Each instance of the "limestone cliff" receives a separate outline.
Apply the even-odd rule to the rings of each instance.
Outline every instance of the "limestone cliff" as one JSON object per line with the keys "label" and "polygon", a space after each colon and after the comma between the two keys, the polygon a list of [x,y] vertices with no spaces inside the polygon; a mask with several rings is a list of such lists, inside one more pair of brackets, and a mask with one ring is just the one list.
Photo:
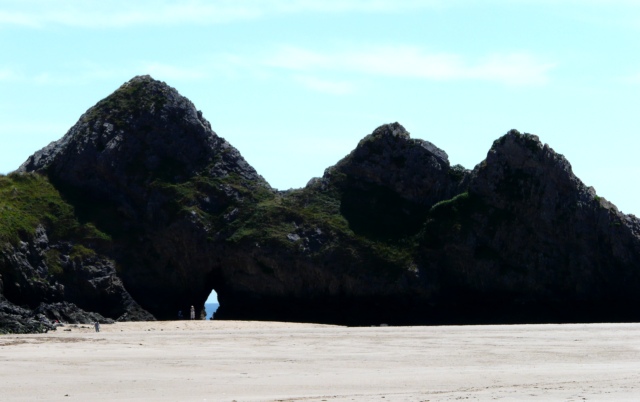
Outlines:
{"label": "limestone cliff", "polygon": [[615,206],[597,195],[593,189],[586,186],[574,175],[568,161],[534,136],[512,130],[494,143],[485,160],[473,170],[467,192],[433,207],[420,240],[420,258],[426,274],[436,279],[440,287],[440,303],[484,309],[482,316],[491,317],[498,309],[520,321],[544,320],[575,321],[634,319],[640,299],[640,221],[634,216],[620,213]]}
{"label": "limestone cliff", "polygon": [[[200,308],[211,290],[216,289],[221,306],[215,319],[269,319],[358,324],[376,324],[637,320],[640,283],[640,220],[623,214],[575,177],[568,162],[534,136],[511,131],[494,143],[485,160],[472,170],[450,165],[446,153],[427,141],[413,139],[399,123],[383,125],[364,138],[350,154],[304,188],[282,192],[274,191],[228,142],[218,136],[193,104],[168,85],[146,76],[134,78],[86,112],[61,140],[54,142],[28,159],[16,173],[1,179],[0,213],[12,218],[0,226],[2,239],[0,327],[18,330],[2,321],[4,313],[15,324],[32,322],[40,313],[50,317],[73,308],[100,314],[106,319],[170,319],[193,304]],[[38,203],[26,194],[38,186],[46,190]],[[34,182],[27,188],[17,183]]]}
{"label": "limestone cliff", "polygon": [[137,301],[158,318],[174,318],[178,310],[186,311],[190,305],[202,305],[212,288],[210,276],[216,276],[211,266],[220,256],[219,249],[229,230],[227,223],[244,212],[246,204],[254,205],[260,197],[273,196],[274,192],[231,145],[212,131],[209,123],[189,100],[180,95],[176,90],[148,76],[140,76],[131,80],[86,112],[61,140],[51,144],[31,157],[19,169],[23,172],[34,171],[45,175],[75,207],[79,218],[92,223],[112,239],[112,247],[107,253],[120,267],[119,274],[126,288]]}

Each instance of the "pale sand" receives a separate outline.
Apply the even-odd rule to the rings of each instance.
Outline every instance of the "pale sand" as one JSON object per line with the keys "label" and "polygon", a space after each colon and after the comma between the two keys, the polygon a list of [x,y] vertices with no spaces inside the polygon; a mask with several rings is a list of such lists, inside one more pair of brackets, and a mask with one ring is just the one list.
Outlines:
{"label": "pale sand", "polygon": [[353,328],[334,326],[263,322],[181,321],[170,322],[121,323],[102,326],[102,332],[96,334],[90,326],[72,327],[70,333],[61,329],[47,334],[0,336],[0,401],[24,400],[99,401],[105,400],[168,401],[349,401],[523,400],[640,400],[640,324],[545,325]]}

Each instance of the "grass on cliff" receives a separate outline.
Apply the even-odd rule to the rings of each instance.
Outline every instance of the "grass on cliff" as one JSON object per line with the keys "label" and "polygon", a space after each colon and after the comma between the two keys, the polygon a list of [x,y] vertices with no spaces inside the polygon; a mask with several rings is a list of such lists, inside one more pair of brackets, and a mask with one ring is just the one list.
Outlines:
{"label": "grass on cliff", "polygon": [[81,238],[86,239],[97,239],[108,240],[108,236],[97,230],[92,224],[81,224],[75,216],[73,207],[63,200],[60,194],[44,176],[32,173],[14,173],[6,176],[0,175],[0,241],[16,244],[21,240],[32,237],[38,225],[42,225],[48,230],[48,235],[52,240]]}
{"label": "grass on cliff", "polygon": [[430,248],[440,248],[449,243],[462,241],[469,236],[473,236],[473,229],[481,225],[485,231],[492,231],[507,222],[514,222],[517,218],[514,213],[507,210],[488,206],[479,195],[467,192],[463,192],[450,199],[441,201],[432,206],[419,237],[422,243]]}
{"label": "grass on cliff", "polygon": [[295,227],[318,228],[327,233],[335,234],[340,233],[344,234],[349,231],[348,223],[340,213],[340,207],[339,202],[329,194],[304,188],[290,191],[284,194],[275,194],[261,199],[251,212],[250,216],[240,226],[230,239],[235,242],[247,237],[260,241],[275,242],[288,246],[294,245],[286,236],[297,231]]}
{"label": "grass on cliff", "polygon": [[420,236],[432,247],[441,247],[451,238],[458,238],[465,235],[472,225],[472,218],[474,214],[484,210],[484,206],[477,196],[464,192],[450,199],[439,202],[432,206],[429,213]]}
{"label": "grass on cliff", "polygon": [[129,114],[138,115],[144,110],[161,109],[167,101],[165,92],[167,89],[155,83],[149,83],[149,80],[142,79],[137,81],[126,83],[113,93],[107,97],[101,100],[92,108],[87,113],[83,118],[87,121],[93,120],[99,116],[107,116],[107,120],[119,126],[124,125]]}
{"label": "grass on cliff", "polygon": [[313,185],[302,189],[292,190],[284,194],[274,195],[261,201],[252,212],[252,215],[242,222],[229,241],[281,245],[291,252],[302,252],[303,245],[300,241],[292,240],[289,235],[299,234],[304,237],[314,233],[318,228],[321,232],[322,245],[315,249],[307,249],[305,252],[309,258],[323,260],[337,252],[341,254],[340,263],[347,269],[352,265],[362,265],[372,272],[380,273],[394,277],[408,270],[415,269],[414,256],[415,241],[410,238],[387,242],[354,233],[341,211],[340,194],[333,189],[322,189],[318,186]]}
{"label": "grass on cliff", "polygon": [[221,178],[213,178],[205,175],[192,177],[189,181],[174,183],[162,180],[157,180],[152,184],[152,188],[161,192],[166,200],[170,219],[194,213],[209,224],[220,229],[222,225],[226,225],[223,219],[225,214],[235,207],[242,209],[242,215],[247,215],[245,205],[256,203],[272,198],[274,194],[268,189],[250,182],[236,174],[232,174]]}

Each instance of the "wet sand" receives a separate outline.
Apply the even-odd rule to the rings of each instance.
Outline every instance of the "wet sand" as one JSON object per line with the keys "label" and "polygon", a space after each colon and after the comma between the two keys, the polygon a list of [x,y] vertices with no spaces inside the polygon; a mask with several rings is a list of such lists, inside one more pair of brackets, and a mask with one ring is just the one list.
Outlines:
{"label": "wet sand", "polygon": [[640,324],[535,325],[487,326],[395,327],[354,328],[307,324],[225,321],[174,321],[165,322],[121,323],[101,326],[101,333],[96,333],[92,326],[67,326],[46,334],[0,336],[0,399],[4,401],[31,401],[44,400],[77,401],[370,401],[526,400],[599,401],[640,400]]}

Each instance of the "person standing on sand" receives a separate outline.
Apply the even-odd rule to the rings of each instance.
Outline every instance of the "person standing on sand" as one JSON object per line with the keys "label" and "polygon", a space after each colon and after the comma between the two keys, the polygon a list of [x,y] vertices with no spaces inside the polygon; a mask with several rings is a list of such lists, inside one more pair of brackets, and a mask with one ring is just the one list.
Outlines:
{"label": "person standing on sand", "polygon": [[192,304],[190,311],[190,319],[193,320],[195,319],[195,310],[193,305]]}
{"label": "person standing on sand", "polygon": [[95,330],[96,332],[100,332],[100,324],[97,320],[94,324]]}

